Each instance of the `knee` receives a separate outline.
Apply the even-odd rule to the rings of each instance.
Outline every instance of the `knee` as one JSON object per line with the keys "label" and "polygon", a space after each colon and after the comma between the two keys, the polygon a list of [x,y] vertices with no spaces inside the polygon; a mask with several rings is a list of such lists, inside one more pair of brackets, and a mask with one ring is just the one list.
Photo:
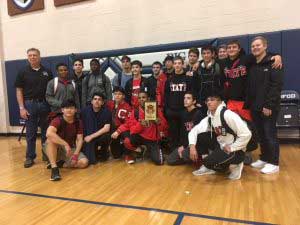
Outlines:
{"label": "knee", "polygon": [[88,165],[88,159],[86,158],[82,159],[80,159],[77,164],[77,167],[81,169],[86,168]]}

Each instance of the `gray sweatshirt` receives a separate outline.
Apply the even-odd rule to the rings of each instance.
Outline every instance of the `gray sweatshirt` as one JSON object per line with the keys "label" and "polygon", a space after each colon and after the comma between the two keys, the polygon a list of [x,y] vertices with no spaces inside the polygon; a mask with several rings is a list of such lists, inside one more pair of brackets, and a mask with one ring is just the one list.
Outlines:
{"label": "gray sweatshirt", "polygon": [[76,105],[76,108],[78,109],[80,108],[78,91],[77,93],[76,88],[77,87],[73,85],[72,81],[67,81],[69,82],[65,85],[59,78],[56,89],[55,91],[54,82],[58,78],[53,78],[55,79],[50,80],[47,85],[46,96],[46,100],[50,106],[52,112],[60,112],[61,110],[61,105],[63,101],[67,100],[71,100],[75,101]]}
{"label": "gray sweatshirt", "polygon": [[82,105],[83,107],[87,105],[87,103],[91,102],[92,98],[92,95],[97,92],[101,93],[105,96],[107,100],[111,100],[112,98],[112,91],[111,82],[109,78],[104,74],[102,73],[98,74],[94,74],[90,73],[84,78],[82,86]]}

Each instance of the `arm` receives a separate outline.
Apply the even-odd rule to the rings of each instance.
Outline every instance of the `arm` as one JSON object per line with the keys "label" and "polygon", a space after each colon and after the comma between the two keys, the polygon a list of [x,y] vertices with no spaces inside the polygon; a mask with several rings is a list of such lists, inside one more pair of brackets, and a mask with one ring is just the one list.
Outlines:
{"label": "arm", "polygon": [[18,88],[17,86],[16,91],[16,95],[18,104],[19,106],[21,119],[22,118],[26,120],[28,119],[29,113],[25,107],[24,102],[23,92],[23,88]]}
{"label": "arm", "polygon": [[46,136],[48,140],[58,145],[60,145],[70,148],[69,144],[64,140],[57,134],[57,128],[53,126],[50,125],[47,130]]}
{"label": "arm", "polygon": [[87,82],[87,78],[89,75],[88,73],[83,80],[82,83],[82,94],[81,99],[82,97],[81,101],[82,103],[82,107],[85,107],[87,102],[88,86]]}
{"label": "arm", "polygon": [[200,123],[193,127],[191,131],[189,132],[188,137],[189,141],[189,145],[193,145],[195,146],[197,142],[197,138],[198,134],[203,133],[209,131],[208,126],[208,117],[205,117]]}
{"label": "arm", "polygon": [[[47,86],[46,95],[45,94],[46,100],[51,107],[56,108],[60,108],[62,103],[63,102],[55,98],[54,87],[54,80],[50,80],[52,81],[48,82]],[[59,82],[58,85],[60,85]]]}
{"label": "arm", "polygon": [[105,124],[103,128],[102,128],[96,132],[87,136],[84,138],[85,142],[89,143],[89,142],[98,137],[104,134],[109,132],[110,130],[110,124]]}
{"label": "arm", "polygon": [[107,100],[111,100],[112,98],[112,87],[110,79],[105,75],[106,82],[105,89],[106,89],[105,91],[107,96]]}
{"label": "arm", "polygon": [[245,149],[252,135],[250,131],[247,126],[246,122],[243,121],[237,114],[227,110],[224,114],[224,118],[229,127],[232,129],[237,136],[235,141],[230,145],[230,152],[232,152],[240,150]]}
{"label": "arm", "polygon": [[280,95],[283,84],[283,70],[273,69],[271,69],[271,72],[269,84],[269,90],[266,97],[264,105],[264,108],[270,109],[270,110],[274,109],[279,102],[278,99],[280,99]]}
{"label": "arm", "polygon": [[83,142],[83,134],[77,134],[76,143],[76,148],[74,154],[77,155],[79,154],[82,148],[84,140]]}

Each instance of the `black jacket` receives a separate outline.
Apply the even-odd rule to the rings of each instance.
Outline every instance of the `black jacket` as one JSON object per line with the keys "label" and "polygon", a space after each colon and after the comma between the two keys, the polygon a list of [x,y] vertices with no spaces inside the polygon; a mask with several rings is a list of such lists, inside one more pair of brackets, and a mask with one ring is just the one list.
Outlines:
{"label": "black jacket", "polygon": [[[131,104],[132,91],[133,83],[133,78],[129,79],[131,80],[128,80],[125,86],[125,100],[130,106]],[[149,91],[148,88],[147,82],[147,78],[146,78],[142,76],[141,79],[140,90],[143,90],[147,92]]]}
{"label": "black jacket", "polygon": [[270,57],[266,56],[262,61],[251,66],[248,74],[249,74],[248,82],[247,95],[245,104],[245,108],[249,108],[255,111],[262,111],[262,108],[265,108],[277,111],[280,109],[280,96],[283,84],[283,69],[273,69],[272,66],[273,61],[270,61]]}
{"label": "black jacket", "polygon": [[156,92],[157,84],[157,80],[154,76],[153,74],[152,76],[148,77],[147,80],[147,84],[149,96],[151,101],[155,101],[156,99]]}
{"label": "black jacket", "polygon": [[222,91],[223,86],[221,82],[221,71],[219,64],[215,62],[208,68],[207,68],[203,65],[203,61],[199,61],[199,67],[198,71],[194,73],[193,80],[193,88],[197,98],[197,103],[200,103],[201,105],[205,105],[205,101],[209,94],[213,91],[218,91],[218,92]]}

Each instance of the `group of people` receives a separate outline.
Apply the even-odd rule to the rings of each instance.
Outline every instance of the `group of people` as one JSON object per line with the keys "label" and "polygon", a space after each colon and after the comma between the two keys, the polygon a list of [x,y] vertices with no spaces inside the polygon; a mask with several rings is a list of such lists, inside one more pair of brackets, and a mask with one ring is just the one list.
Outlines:
{"label": "group of people", "polygon": [[[41,136],[43,159],[48,162],[48,167],[51,171],[51,181],[61,180],[59,168],[64,167],[84,168],[91,164],[108,160],[111,154],[114,158],[124,158],[128,164],[135,163],[137,158],[144,158],[147,154],[156,165],[163,165],[165,160],[169,165],[192,163],[199,168],[192,173],[197,176],[219,172],[230,172],[229,179],[240,179],[244,162],[266,174],[279,172],[279,146],[277,138],[276,121],[280,104],[280,94],[283,83],[283,73],[281,55],[267,52],[268,42],[263,36],[254,37],[251,46],[252,54],[246,55],[238,41],[232,40],[216,49],[211,46],[201,46],[202,61],[199,61],[200,52],[197,47],[189,49],[187,64],[181,56],[166,56],[163,64],[157,61],[152,64],[152,75],[146,78],[142,76],[142,63],[125,55],[121,58],[122,72],[110,80],[102,70],[98,59],[91,59],[90,64],[90,71],[84,74],[82,59],[75,59],[73,63],[73,73],[69,75],[69,69],[66,64],[60,63],[56,65],[57,77],[53,78],[52,72],[41,65],[40,52],[36,47],[27,50],[29,65],[20,71],[15,81],[16,93],[21,117],[26,120],[26,136],[27,146],[24,167],[28,168],[32,166],[36,157],[36,147],[37,127],[41,126]],[[148,101],[156,102],[155,113],[156,120],[147,119],[145,106]],[[260,159],[252,163],[250,153],[257,148],[257,137],[259,141],[261,152]]]}

